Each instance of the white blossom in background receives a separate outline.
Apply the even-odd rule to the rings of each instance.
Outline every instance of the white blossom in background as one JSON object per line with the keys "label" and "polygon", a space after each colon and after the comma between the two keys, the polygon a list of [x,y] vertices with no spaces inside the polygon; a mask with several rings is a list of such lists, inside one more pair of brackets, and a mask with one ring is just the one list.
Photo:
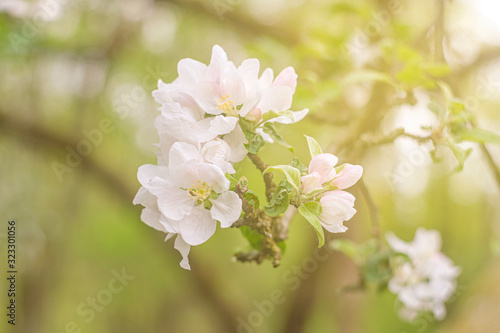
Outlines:
{"label": "white blossom in background", "polygon": [[313,157],[309,165],[307,175],[301,177],[302,185],[302,189],[305,194],[315,195],[319,193],[321,197],[319,202],[322,209],[318,218],[322,226],[330,232],[335,233],[345,232],[348,229],[342,223],[352,218],[356,212],[354,205],[355,199],[353,195],[342,190],[354,185],[361,177],[364,169],[358,165],[344,164],[336,169],[335,166],[338,162],[338,158],[332,154],[324,153]]}
{"label": "white blossom in background", "polygon": [[403,241],[390,232],[385,235],[391,249],[406,256],[399,257],[392,263],[394,275],[389,282],[389,290],[396,294],[404,306],[400,312],[402,318],[410,321],[415,319],[423,312],[432,312],[436,319],[441,320],[446,316],[446,309],[444,304],[453,294],[456,288],[456,279],[461,270],[446,256],[440,252],[441,246],[441,237],[438,231],[419,228],[416,233],[413,241],[409,243]]}

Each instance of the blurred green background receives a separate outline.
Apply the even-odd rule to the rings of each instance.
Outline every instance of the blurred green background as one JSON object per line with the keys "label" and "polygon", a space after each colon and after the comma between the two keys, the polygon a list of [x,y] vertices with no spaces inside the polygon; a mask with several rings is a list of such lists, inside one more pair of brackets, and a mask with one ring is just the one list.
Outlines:
{"label": "blurred green background", "polygon": [[[18,314],[16,327],[6,324],[7,283],[1,283],[2,332],[50,333],[71,332],[397,332],[500,332],[500,272],[498,268],[500,251],[500,178],[495,179],[494,163],[500,165],[500,147],[487,145],[491,162],[478,144],[463,144],[474,149],[461,172],[452,173],[457,163],[447,148],[438,149],[441,161],[433,164],[429,146],[404,137],[383,144],[360,146],[364,138],[378,137],[400,127],[419,136],[420,126],[437,123],[427,106],[437,78],[448,82],[476,116],[481,127],[500,133],[500,42],[499,5],[496,0],[410,1],[193,0],[155,1],[131,0],[47,0],[38,2],[0,1],[0,95],[1,261],[5,264],[7,220],[16,220],[18,228]],[[456,294],[447,305],[448,317],[440,323],[425,317],[414,323],[404,323],[397,317],[396,296],[387,291],[338,292],[341,287],[355,284],[359,276],[354,264],[342,254],[331,252],[323,263],[311,258],[318,241],[312,228],[296,215],[292,221],[286,253],[281,266],[234,263],[232,253],[247,246],[238,229],[219,229],[209,241],[190,250],[191,272],[179,268],[180,255],[163,235],[140,222],[141,207],[134,207],[131,202],[139,186],[136,176],[138,166],[156,161],[153,144],[158,141],[153,123],[158,106],[150,96],[160,78],[167,83],[175,79],[177,61],[187,57],[208,63],[213,44],[220,44],[237,65],[245,58],[259,58],[262,69],[269,66],[277,73],[289,65],[296,69],[299,79],[292,109],[310,108],[310,114],[301,123],[279,129],[304,163],[309,161],[303,134],[314,136],[327,151],[339,156],[341,162],[359,163],[365,168],[364,182],[374,198],[383,232],[389,230],[410,241],[419,225],[443,232],[443,252],[462,268]],[[358,214],[346,224],[348,233],[334,236],[363,242],[371,237],[370,214],[357,186],[353,188]],[[246,175],[253,191],[264,193],[260,174],[247,159],[238,165],[238,176]],[[289,163],[293,155],[281,146],[266,146],[261,153],[266,163]],[[368,68],[396,80],[398,89],[366,74]],[[114,278],[124,270],[130,277],[118,291]],[[79,159],[67,155],[79,147],[89,153]],[[96,133],[95,143],[83,147],[87,132]],[[268,304],[276,296],[280,304]],[[99,301],[92,311],[92,298]]]}

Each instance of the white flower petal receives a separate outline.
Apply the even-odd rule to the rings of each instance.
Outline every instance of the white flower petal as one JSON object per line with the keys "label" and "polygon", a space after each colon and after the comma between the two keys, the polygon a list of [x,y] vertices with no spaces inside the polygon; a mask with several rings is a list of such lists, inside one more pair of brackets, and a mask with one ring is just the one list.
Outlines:
{"label": "white flower petal", "polygon": [[219,45],[215,45],[212,50],[212,54],[210,63],[208,66],[207,75],[206,79],[209,81],[214,82],[218,81],[221,73],[228,63],[228,58],[226,52]]}
{"label": "white flower petal", "polygon": [[216,228],[216,221],[211,217],[210,212],[201,206],[193,207],[191,214],[185,216],[179,223],[180,233],[184,241],[188,244],[193,246],[201,244],[208,240],[215,232]]}
{"label": "white flower petal", "polygon": [[236,193],[231,191],[227,191],[219,195],[218,199],[210,199],[213,205],[210,211],[212,217],[220,222],[222,228],[226,228],[231,226],[235,222],[239,219],[242,209],[242,201]]}
{"label": "white flower petal", "polygon": [[206,163],[201,163],[195,168],[196,174],[196,178],[202,182],[206,182],[211,189],[218,193],[221,193],[225,191],[229,188],[230,183],[220,168],[214,165]]}
{"label": "white flower petal", "polygon": [[158,205],[160,212],[170,219],[175,220],[181,220],[185,215],[190,213],[193,208],[194,202],[188,194],[188,192],[174,186],[171,183],[157,177],[151,180],[149,189],[151,193],[158,197]]}
{"label": "white flower petal", "polygon": [[356,211],[353,207],[354,201],[354,197],[346,192],[337,190],[328,192],[320,199],[320,203],[322,210],[321,214],[318,217],[323,227],[330,232],[337,233],[346,231],[348,229],[342,223],[352,218]]}
{"label": "white flower petal", "polygon": [[199,82],[204,78],[207,69],[207,65],[192,59],[186,58],[179,61],[177,68],[179,76],[179,82],[183,84],[188,86],[190,85],[194,85]]}
{"label": "white flower petal", "polygon": [[229,146],[231,151],[231,155],[229,161],[236,163],[244,159],[248,152],[244,145],[247,141],[241,128],[238,124],[233,131],[228,134],[224,136],[224,140]]}
{"label": "white flower petal", "polygon": [[168,231],[166,229],[160,222],[161,213],[157,210],[146,207],[142,210],[141,215],[141,220],[147,225],[159,231],[166,232]]}
{"label": "white flower petal", "polygon": [[255,85],[258,80],[258,76],[260,65],[260,64],[258,59],[247,59],[242,62],[242,64],[238,67],[238,71],[241,77],[247,88]]}
{"label": "white flower petal", "polygon": [[191,269],[189,263],[188,255],[190,251],[190,245],[184,241],[181,235],[177,235],[174,245],[174,248],[178,250],[182,256],[182,261],[180,262],[180,266],[185,269],[189,270]]}
{"label": "white flower petal", "polygon": [[291,124],[296,123],[301,120],[306,116],[309,111],[308,109],[304,109],[300,111],[290,111],[292,116],[292,118],[291,118],[287,116],[279,116],[271,119],[267,122],[271,122],[285,124]]}
{"label": "white flower petal", "polygon": [[212,141],[207,142],[203,147],[201,151],[201,155],[204,160],[217,166],[221,169],[223,173],[236,173],[231,163],[227,162],[231,155],[231,151],[229,145],[224,141],[220,139],[217,139]]}
{"label": "white flower petal", "polygon": [[225,95],[229,95],[229,99],[233,102],[235,107],[240,105],[245,102],[246,94],[246,90],[245,85],[236,68],[233,63],[229,63],[223,71],[220,78],[220,89],[221,95],[219,98]]}
{"label": "white flower petal", "polygon": [[149,188],[149,184],[152,178],[156,177],[165,178],[168,176],[168,170],[164,167],[156,165],[146,164],[146,165],[139,166],[137,175],[138,179],[142,186]]}
{"label": "white flower petal", "polygon": [[263,72],[260,78],[259,77],[259,82],[262,89],[264,89],[270,87],[273,81],[274,77],[273,70],[270,68],[266,68]]}
{"label": "white flower petal", "polygon": [[200,154],[199,150],[196,146],[183,142],[177,142],[172,145],[169,154],[169,168],[174,168],[179,166],[189,161],[194,160],[200,160]]}
{"label": "white flower petal", "polygon": [[263,90],[261,94],[261,99],[257,107],[261,109],[263,113],[265,113],[272,110],[276,112],[288,110],[291,107],[293,95],[293,92],[291,88],[286,86],[270,86],[272,87]]}
{"label": "white flower petal", "polygon": [[210,124],[210,130],[211,132],[216,134],[217,135],[222,135],[227,134],[232,131],[235,127],[239,120],[238,118],[234,117],[227,117],[220,115],[213,118],[211,119]]}

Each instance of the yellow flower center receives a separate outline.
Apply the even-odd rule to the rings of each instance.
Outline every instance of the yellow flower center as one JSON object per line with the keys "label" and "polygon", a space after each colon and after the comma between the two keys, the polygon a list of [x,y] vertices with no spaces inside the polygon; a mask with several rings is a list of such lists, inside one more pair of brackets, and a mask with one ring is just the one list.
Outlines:
{"label": "yellow flower center", "polygon": [[238,117],[238,109],[234,104],[234,103],[229,97],[229,95],[226,95],[221,98],[218,99],[218,104],[217,109],[229,116]]}
{"label": "yellow flower center", "polygon": [[198,184],[192,185],[188,190],[188,196],[190,196],[192,200],[196,200],[200,203],[206,200],[210,197],[211,191],[211,190],[207,183],[205,182],[202,183],[199,179]]}

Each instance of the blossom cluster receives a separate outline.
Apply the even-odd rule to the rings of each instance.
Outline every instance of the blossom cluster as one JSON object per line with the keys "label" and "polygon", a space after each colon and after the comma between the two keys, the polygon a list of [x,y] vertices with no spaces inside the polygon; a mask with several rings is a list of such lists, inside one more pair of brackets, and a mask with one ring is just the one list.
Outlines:
{"label": "blossom cluster", "polygon": [[167,239],[176,236],[174,247],[182,254],[181,268],[190,269],[188,258],[190,247],[204,243],[214,234],[218,220],[222,228],[228,228],[241,217],[242,200],[230,187],[230,182],[225,175],[235,173],[234,164],[241,161],[249,151],[249,140],[257,137],[271,143],[275,140],[269,133],[269,124],[275,123],[290,124],[299,121],[307,114],[308,110],[293,112],[289,110],[296,87],[297,76],[293,68],[287,67],[275,77],[272,70],[267,68],[259,78],[260,65],[258,59],[247,59],[237,68],[220,46],[214,46],[209,66],[192,59],[182,59],[178,64],[178,78],[168,85],[160,80],[153,96],[161,106],[160,113],[155,122],[159,135],[158,165],[144,165],[139,168],[138,178],[142,186],[134,199],[134,204],[144,205],[141,218],[147,225],[167,234]]}
{"label": "blossom cluster", "polygon": [[318,219],[321,225],[330,232],[335,233],[345,232],[348,229],[342,223],[352,218],[356,212],[354,208],[354,203],[355,199],[353,195],[343,190],[352,186],[362,177],[363,169],[360,165],[344,164],[336,168],[335,167],[338,162],[338,158],[332,154],[322,153],[313,157],[309,165],[307,175],[301,176],[302,190],[306,196],[314,196],[319,194],[320,198],[319,202],[321,209]]}
{"label": "blossom cluster", "polygon": [[398,299],[402,302],[403,306],[400,312],[401,317],[408,320],[415,320],[422,312],[432,312],[436,319],[443,319],[446,314],[445,302],[452,296],[456,288],[456,279],[461,270],[446,256],[440,252],[441,246],[441,237],[438,231],[419,228],[416,233],[413,241],[409,243],[402,241],[392,233],[387,233],[386,238],[393,251],[400,254],[391,264],[394,274],[389,282],[388,287],[390,291],[398,295]]}

